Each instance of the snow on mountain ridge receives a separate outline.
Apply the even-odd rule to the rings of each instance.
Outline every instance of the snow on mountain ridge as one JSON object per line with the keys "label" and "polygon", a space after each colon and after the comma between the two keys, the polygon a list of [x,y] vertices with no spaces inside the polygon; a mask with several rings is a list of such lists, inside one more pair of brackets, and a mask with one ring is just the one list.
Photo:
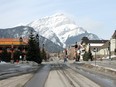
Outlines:
{"label": "snow on mountain ridge", "polygon": [[[63,26],[67,26],[68,27],[69,24],[73,24],[71,25],[75,26],[74,23],[74,21],[71,21],[69,18],[62,14],[56,14],[58,15],[54,15],[49,17],[45,17],[35,21],[29,24],[27,24],[35,29],[35,31],[39,32],[39,34],[47,38],[52,40],[52,41],[56,43],[55,38],[56,37],[58,37],[58,38],[56,38],[60,40],[60,43],[61,41],[64,45],[64,41],[60,39],[62,38],[59,38],[59,37],[59,35],[62,35],[60,33],[68,31],[67,29],[66,31],[66,28],[65,28]],[[62,28],[60,27],[63,27],[64,28],[60,29],[58,28]],[[68,29],[72,29],[71,28],[67,28]]]}
{"label": "snow on mountain ridge", "polygon": [[65,43],[68,38],[80,35],[80,34],[87,33],[87,31],[80,27],[78,27],[74,21],[74,20],[63,14],[58,14],[60,13],[47,17],[42,18],[38,20],[34,21],[27,25],[34,28],[36,32],[37,32],[44,37],[47,37],[45,38],[49,39],[55,43],[61,46],[65,46]]}
{"label": "snow on mountain ridge", "polygon": [[[56,27],[67,24],[75,24],[75,22],[70,19],[66,16],[62,14],[55,14],[57,15],[53,15],[49,17],[45,17],[38,20],[34,21],[29,24],[28,25],[32,27],[38,28],[37,27],[42,27],[43,25],[47,27],[52,27],[52,28]],[[35,26],[36,26],[36,27],[35,27]]]}

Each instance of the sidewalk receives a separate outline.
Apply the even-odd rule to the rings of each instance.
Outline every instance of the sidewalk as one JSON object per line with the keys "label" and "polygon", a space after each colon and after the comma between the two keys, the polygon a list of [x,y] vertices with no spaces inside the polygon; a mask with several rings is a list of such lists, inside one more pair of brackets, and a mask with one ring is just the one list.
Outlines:
{"label": "sidewalk", "polygon": [[112,75],[116,75],[116,60],[105,60],[101,61],[86,61],[74,62],[78,64],[83,64],[81,65],[92,70],[95,70],[96,72],[96,70],[104,73],[108,73]]}
{"label": "sidewalk", "polygon": [[100,61],[80,61],[83,63],[90,64],[95,66],[97,66],[95,65],[104,67],[114,69],[116,70],[116,60],[104,60]]}
{"label": "sidewalk", "polygon": [[[116,75],[116,60],[108,60],[96,61],[96,64],[95,61],[86,61],[80,60],[80,62],[76,62],[75,60],[69,60],[65,63],[73,64],[74,63],[78,65],[81,65],[82,66],[90,69],[99,71],[109,73]],[[59,60],[59,61],[63,63],[63,60]]]}

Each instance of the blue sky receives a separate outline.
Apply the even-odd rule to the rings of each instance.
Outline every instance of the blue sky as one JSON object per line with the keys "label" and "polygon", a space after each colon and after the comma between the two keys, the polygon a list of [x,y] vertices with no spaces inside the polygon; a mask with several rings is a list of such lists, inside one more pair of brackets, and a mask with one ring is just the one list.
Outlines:
{"label": "blue sky", "polygon": [[0,0],[0,28],[7,28],[16,26],[21,24],[24,25],[25,25],[33,21],[43,17],[46,16],[50,16],[56,13],[62,13],[70,15],[70,17],[74,19],[76,22],[78,26],[82,27],[88,31],[93,33],[97,35],[101,38],[106,39],[110,39],[110,38],[116,29],[116,0]]}

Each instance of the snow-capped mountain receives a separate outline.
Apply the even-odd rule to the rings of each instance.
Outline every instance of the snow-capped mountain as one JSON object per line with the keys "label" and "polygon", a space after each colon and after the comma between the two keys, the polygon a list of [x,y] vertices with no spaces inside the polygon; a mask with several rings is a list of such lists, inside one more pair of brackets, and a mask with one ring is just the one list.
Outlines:
{"label": "snow-capped mountain", "polygon": [[[28,38],[31,31],[35,31],[34,32],[36,35],[37,33],[32,27],[26,26],[19,26],[12,28],[0,29],[0,38],[17,38],[21,37]],[[51,41],[46,38],[41,36],[40,34],[39,37],[40,46],[41,48],[44,43],[45,49],[49,52],[58,52],[62,50],[63,48],[60,46],[56,44],[55,44]]]}
{"label": "snow-capped mountain", "polygon": [[[38,20],[32,22],[28,24],[28,26],[33,27],[35,30],[37,32],[44,37],[45,37],[57,44],[64,47],[69,44],[73,44],[73,42],[75,43],[77,41],[82,40],[80,39],[84,36],[86,36],[90,39],[99,39],[96,35],[89,33],[81,27],[78,27],[74,20],[67,16],[63,14],[57,14],[47,17],[42,18]],[[75,40],[71,42],[70,40]],[[80,36],[82,37],[79,37]]]}

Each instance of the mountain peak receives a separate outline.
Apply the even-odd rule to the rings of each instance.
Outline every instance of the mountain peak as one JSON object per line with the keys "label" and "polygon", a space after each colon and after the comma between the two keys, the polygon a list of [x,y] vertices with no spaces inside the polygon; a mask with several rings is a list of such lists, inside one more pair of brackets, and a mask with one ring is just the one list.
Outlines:
{"label": "mountain peak", "polygon": [[30,23],[29,26],[34,28],[36,32],[37,32],[44,37],[47,37],[45,38],[49,39],[55,43],[59,45],[61,45],[65,46],[66,44],[66,42],[69,38],[77,36],[83,34],[83,35],[87,35],[87,31],[82,28],[83,27],[78,27],[73,19],[62,13],[57,13],[51,16],[42,18],[36,21]]}
{"label": "mountain peak", "polygon": [[51,16],[67,16],[63,13],[56,13]]}

